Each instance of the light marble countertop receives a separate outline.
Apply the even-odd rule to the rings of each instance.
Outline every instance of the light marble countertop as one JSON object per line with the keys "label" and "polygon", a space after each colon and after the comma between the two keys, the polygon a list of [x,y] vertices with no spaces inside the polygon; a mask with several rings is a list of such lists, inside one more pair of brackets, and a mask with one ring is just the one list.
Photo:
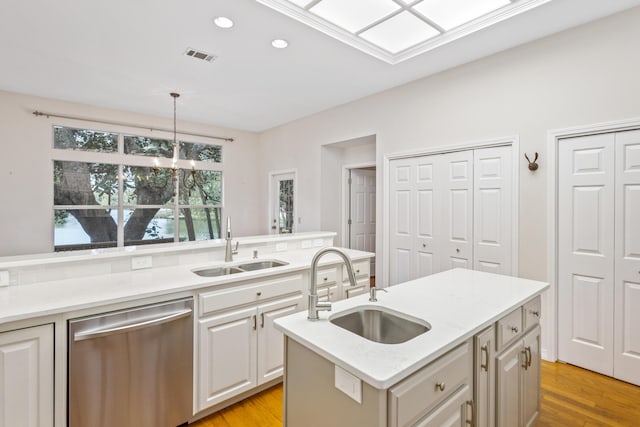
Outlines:
{"label": "light marble countertop", "polygon": [[[317,252],[318,248],[276,253],[262,256],[255,260],[250,257],[236,257],[232,264],[216,261],[202,262],[155,268],[50,281],[25,285],[0,287],[0,324],[43,316],[65,313],[95,307],[208,288],[304,270],[310,267],[312,257]],[[194,269],[227,265],[235,265],[253,261],[264,261],[274,259],[289,262],[284,266],[217,277],[201,277],[193,273]],[[375,254],[347,249],[347,252],[354,261],[371,258]],[[319,265],[324,266],[343,262],[338,256],[331,254],[322,258]]]}
{"label": "light marble countertop", "polygon": [[[549,287],[548,283],[463,269],[454,269],[387,288],[388,293],[378,292],[376,303],[368,302],[368,294],[333,303],[331,312],[321,311],[319,321],[308,321],[306,311],[275,320],[276,327],[288,336],[378,389],[386,389],[393,385],[484,329],[519,306],[540,294]],[[369,306],[380,307],[425,321],[431,325],[431,330],[406,342],[398,344],[383,344],[370,341],[329,322],[329,318],[359,306]]]}

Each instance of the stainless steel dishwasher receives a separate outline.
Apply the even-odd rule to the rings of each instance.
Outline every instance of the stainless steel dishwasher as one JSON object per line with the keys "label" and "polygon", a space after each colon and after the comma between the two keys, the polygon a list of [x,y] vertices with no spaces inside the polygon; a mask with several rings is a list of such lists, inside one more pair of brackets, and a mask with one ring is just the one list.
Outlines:
{"label": "stainless steel dishwasher", "polygon": [[82,318],[68,321],[68,427],[173,427],[186,425],[192,414],[193,372],[193,299],[189,298]]}

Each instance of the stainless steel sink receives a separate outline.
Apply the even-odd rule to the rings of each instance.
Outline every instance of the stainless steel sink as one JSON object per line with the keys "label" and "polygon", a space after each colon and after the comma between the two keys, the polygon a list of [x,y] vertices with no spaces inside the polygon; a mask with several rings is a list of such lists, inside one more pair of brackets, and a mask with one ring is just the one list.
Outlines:
{"label": "stainless steel sink", "polygon": [[197,275],[205,277],[215,277],[233,274],[265,269],[287,265],[287,262],[276,260],[263,260],[259,261],[249,262],[232,266],[221,266],[191,270]]}
{"label": "stainless steel sink", "polygon": [[388,311],[373,307],[364,307],[342,314],[338,313],[330,318],[330,322],[351,332],[372,341],[385,344],[396,344],[405,342],[422,334],[427,332],[431,329],[430,325],[418,320],[412,320],[399,316]]}
{"label": "stainless steel sink", "polygon": [[238,265],[237,267],[245,271],[252,271],[270,268],[282,266],[289,264],[286,262],[275,260],[269,260],[267,261],[259,261],[242,264]]}
{"label": "stainless steel sink", "polygon": [[213,268],[208,268],[192,271],[197,275],[205,277],[216,277],[226,275],[245,272],[237,267],[215,267]]}

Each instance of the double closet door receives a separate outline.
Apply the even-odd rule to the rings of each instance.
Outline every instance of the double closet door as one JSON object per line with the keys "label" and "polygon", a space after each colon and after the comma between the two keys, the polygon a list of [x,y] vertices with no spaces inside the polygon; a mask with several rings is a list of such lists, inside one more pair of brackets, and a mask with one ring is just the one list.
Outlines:
{"label": "double closet door", "polygon": [[558,348],[560,360],[640,385],[640,130],[563,139],[559,142],[558,161]]}
{"label": "double closet door", "polygon": [[453,268],[461,267],[511,275],[512,255],[512,146],[503,146],[390,160],[390,192],[389,221],[390,253],[389,263],[391,285],[403,282]]}

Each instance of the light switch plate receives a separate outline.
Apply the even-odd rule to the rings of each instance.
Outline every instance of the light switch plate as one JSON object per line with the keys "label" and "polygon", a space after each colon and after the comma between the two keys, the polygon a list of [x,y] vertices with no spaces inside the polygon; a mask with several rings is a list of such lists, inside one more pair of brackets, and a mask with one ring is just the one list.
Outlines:
{"label": "light switch plate", "polygon": [[136,257],[132,257],[131,260],[131,269],[134,270],[143,269],[152,267],[152,256],[140,256]]}
{"label": "light switch plate", "polygon": [[319,247],[323,246],[324,240],[319,238],[320,239],[315,239],[313,240],[313,244],[315,247]]}
{"label": "light switch plate", "polygon": [[9,284],[10,277],[9,275],[9,271],[0,271],[0,286],[8,286]]}
{"label": "light switch plate", "polygon": [[303,240],[301,244],[302,248],[302,249],[306,249],[314,247],[313,246],[313,241],[311,240]]}
{"label": "light switch plate", "polygon": [[336,365],[335,366],[335,387],[347,395],[355,401],[361,404],[362,402],[362,381],[358,378]]}

